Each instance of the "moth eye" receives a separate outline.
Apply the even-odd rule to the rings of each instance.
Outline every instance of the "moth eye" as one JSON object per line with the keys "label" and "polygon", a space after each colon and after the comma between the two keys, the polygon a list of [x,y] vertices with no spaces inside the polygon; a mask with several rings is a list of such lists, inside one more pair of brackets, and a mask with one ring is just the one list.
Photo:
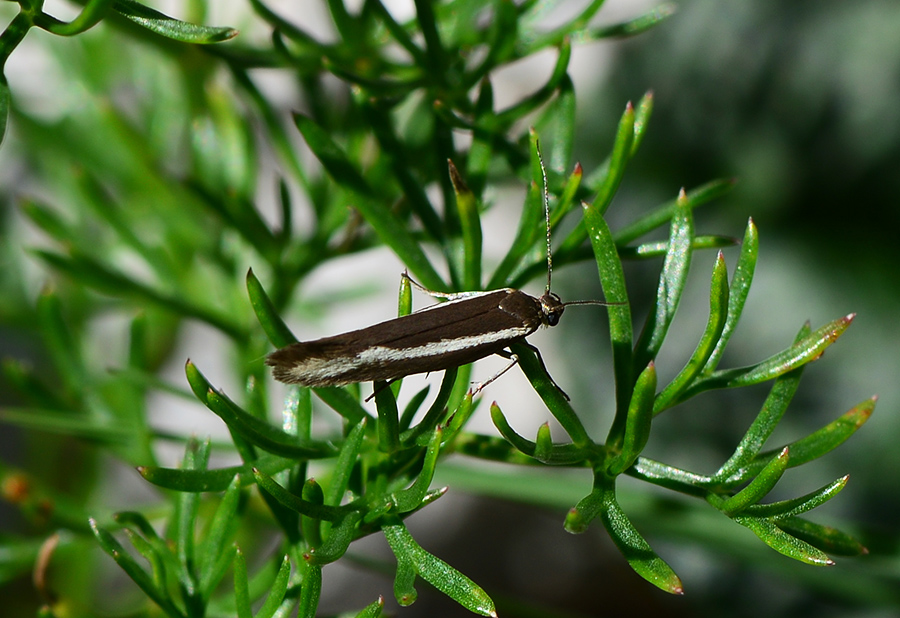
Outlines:
{"label": "moth eye", "polygon": [[561,305],[560,307],[555,307],[546,313],[547,321],[549,326],[554,326],[558,324],[564,309]]}

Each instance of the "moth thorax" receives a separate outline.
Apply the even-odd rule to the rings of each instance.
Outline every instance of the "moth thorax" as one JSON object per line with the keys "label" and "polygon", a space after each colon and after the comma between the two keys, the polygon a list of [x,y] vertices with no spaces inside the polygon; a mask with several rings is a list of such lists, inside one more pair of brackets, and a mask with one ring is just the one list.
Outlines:
{"label": "moth thorax", "polygon": [[560,318],[564,311],[565,306],[558,295],[549,291],[540,297],[540,301],[541,309],[544,315],[544,322],[549,326],[554,326],[558,324]]}

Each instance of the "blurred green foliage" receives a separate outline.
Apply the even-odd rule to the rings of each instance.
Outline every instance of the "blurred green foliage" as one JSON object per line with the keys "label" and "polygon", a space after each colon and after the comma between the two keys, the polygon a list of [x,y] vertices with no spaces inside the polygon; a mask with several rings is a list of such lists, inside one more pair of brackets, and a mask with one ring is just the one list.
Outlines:
{"label": "blurred green foliage", "polygon": [[[649,95],[617,117],[581,111],[569,64],[576,44],[642,33],[672,14],[668,4],[620,23],[595,25],[601,1],[550,28],[544,3],[415,2],[415,11],[399,21],[378,1],[354,10],[328,1],[329,35],[256,1],[228,28],[194,26],[212,21],[204,2],[190,2],[181,21],[126,0],[92,2],[70,23],[45,14],[40,2],[24,2],[0,38],[5,73],[38,35],[52,68],[36,92],[0,84],[0,113],[10,113],[2,155],[4,261],[0,321],[6,331],[5,400],[0,415],[10,444],[0,470],[13,524],[0,540],[2,581],[13,583],[34,572],[34,597],[8,593],[1,599],[14,615],[152,614],[148,599],[168,616],[317,614],[324,565],[349,559],[393,574],[396,603],[416,601],[415,579],[422,578],[469,612],[561,616],[568,604],[527,612],[528,593],[496,595],[487,583],[411,535],[403,520],[444,495],[432,480],[496,497],[568,510],[566,531],[581,532],[597,519],[636,572],[666,591],[681,592],[681,581],[643,538],[642,532],[729,554],[749,570],[781,569],[778,556],[745,546],[735,521],[781,553],[814,565],[865,549],[849,535],[799,517],[843,490],[847,477],[815,477],[821,489],[781,492],[761,504],[788,468],[816,459],[845,441],[870,416],[875,400],[864,401],[839,418],[829,401],[813,434],[806,418],[778,449],[762,450],[795,394],[802,365],[814,359],[848,327],[851,316],[801,330],[792,346],[756,365],[724,371],[717,367],[745,304],[759,256],[768,259],[750,222],[730,281],[721,252],[712,267],[707,323],[696,345],[668,363],[657,362],[684,295],[694,252],[731,245],[729,238],[696,233],[693,211],[730,191],[729,164],[686,166],[687,147],[663,156],[656,132],[683,126],[665,115],[647,131],[654,100]],[[264,353],[293,339],[280,314],[312,311],[308,277],[327,263],[384,245],[425,285],[438,291],[521,286],[544,276],[542,196],[551,193],[556,266],[595,263],[608,308],[617,409],[606,441],[593,439],[594,418],[566,402],[529,349],[513,346],[523,370],[570,441],[557,442],[544,424],[533,441],[515,432],[498,401],[490,415],[502,438],[471,432],[465,426],[478,402],[467,395],[469,370],[449,371],[426,412],[424,389],[399,411],[394,388],[378,391],[373,415],[356,389],[326,389],[289,391],[275,425]],[[653,417],[703,391],[718,393],[714,409],[760,407],[756,398],[720,390],[776,380],[756,418],[741,416],[737,450],[711,475],[645,458]],[[788,570],[796,587],[875,607],[895,603],[895,580],[875,566],[858,571]],[[509,176],[528,186],[516,237],[499,265],[483,259],[481,217],[495,199],[492,189]],[[156,427],[152,402],[158,394],[203,405],[226,423],[229,440],[203,441]],[[228,376],[210,382],[190,360],[185,381],[165,374],[166,362],[196,323],[224,340]],[[555,57],[553,69],[508,107],[496,109],[494,87],[497,71],[549,49]],[[114,499],[123,482],[106,473],[111,461],[136,467],[162,494],[134,493],[138,478],[127,478],[127,500]],[[354,555],[352,543],[376,531],[386,538],[396,561]],[[715,432],[715,419],[693,435],[688,413],[664,426],[674,445]],[[623,475],[703,499],[674,501],[618,484]],[[632,169],[651,207],[643,213],[609,207],[634,195]],[[354,599],[339,610],[379,616],[384,600]],[[632,273],[620,260],[663,258],[658,281],[655,267]],[[118,577],[98,544],[141,590],[107,586]],[[677,199],[653,193],[672,176],[674,185],[695,186]],[[510,477],[487,465],[490,460],[522,465]],[[609,148],[593,137],[618,123]],[[640,589],[618,602],[639,612]],[[274,71],[291,94],[272,88],[265,79]],[[481,462],[481,468],[459,465],[453,452]],[[612,108],[646,87],[629,85]],[[229,394],[215,384],[232,378],[241,386]],[[179,469],[172,468],[172,446],[184,451]],[[721,142],[702,132],[695,149]],[[722,581],[717,594],[732,590],[741,577]],[[664,109],[697,111],[688,103],[667,103]],[[572,164],[589,139],[584,168]],[[682,80],[667,97],[690,94]],[[638,337],[632,319],[647,317]],[[743,144],[723,151],[754,154]],[[640,37],[625,52],[638,57]],[[535,463],[557,466],[548,477]],[[560,466],[593,476],[567,476]],[[636,68],[618,80],[640,79]],[[543,138],[544,172],[536,134]]]}

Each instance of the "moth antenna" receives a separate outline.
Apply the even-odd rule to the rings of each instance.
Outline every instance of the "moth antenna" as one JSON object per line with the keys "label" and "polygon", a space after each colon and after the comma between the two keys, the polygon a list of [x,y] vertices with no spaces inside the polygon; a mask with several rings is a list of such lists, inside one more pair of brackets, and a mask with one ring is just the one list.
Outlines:
{"label": "moth antenna", "polygon": [[611,302],[596,300],[579,300],[575,301],[568,301],[561,304],[565,307],[573,305],[587,305],[610,306],[617,306],[627,304],[622,302]]}
{"label": "moth antenna", "polygon": [[551,233],[550,207],[549,203],[550,199],[549,192],[548,179],[539,143],[535,144],[541,172],[543,187],[543,198],[545,214],[546,234],[546,249],[548,270],[547,273],[547,281],[545,293],[549,293],[551,288],[552,260]]}

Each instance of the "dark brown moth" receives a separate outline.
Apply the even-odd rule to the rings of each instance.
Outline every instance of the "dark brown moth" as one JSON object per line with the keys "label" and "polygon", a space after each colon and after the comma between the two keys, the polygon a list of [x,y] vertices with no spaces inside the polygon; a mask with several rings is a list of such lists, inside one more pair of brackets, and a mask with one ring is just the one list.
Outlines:
{"label": "dark brown moth", "polygon": [[548,292],[538,299],[516,289],[506,288],[494,291],[446,295],[452,299],[402,317],[390,320],[362,329],[313,341],[294,343],[270,354],[266,362],[273,367],[274,377],[279,381],[310,386],[336,386],[365,381],[382,380],[387,381],[413,374],[431,372],[464,365],[494,354],[502,353],[512,342],[522,340],[542,326],[552,326],[557,324],[565,306],[555,294]]}
{"label": "dark brown moth", "polygon": [[[390,381],[414,374],[432,372],[461,366],[494,354],[513,359],[504,372],[518,361],[508,348],[512,343],[524,343],[534,350],[543,365],[539,351],[524,340],[542,326],[556,326],[567,305],[580,304],[606,305],[602,301],[577,301],[564,303],[550,290],[551,264],[549,194],[545,169],[542,162],[548,274],[546,291],[539,299],[512,288],[478,292],[442,293],[428,291],[409,280],[430,295],[448,300],[410,314],[355,331],[311,341],[293,343],[270,354],[265,362],[273,368],[273,375],[279,381],[313,387],[337,386],[366,381]],[[497,378],[498,374],[477,387],[476,391]]]}

